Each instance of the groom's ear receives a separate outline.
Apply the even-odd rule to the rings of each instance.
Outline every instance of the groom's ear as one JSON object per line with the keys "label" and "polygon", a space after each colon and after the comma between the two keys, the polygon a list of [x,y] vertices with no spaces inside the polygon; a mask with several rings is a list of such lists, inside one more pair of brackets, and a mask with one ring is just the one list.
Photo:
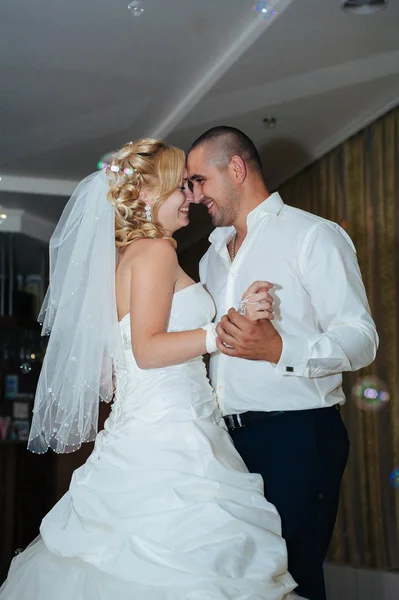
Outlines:
{"label": "groom's ear", "polygon": [[229,169],[234,178],[237,184],[241,184],[245,181],[247,174],[247,166],[244,160],[240,156],[236,155],[231,158],[229,165]]}

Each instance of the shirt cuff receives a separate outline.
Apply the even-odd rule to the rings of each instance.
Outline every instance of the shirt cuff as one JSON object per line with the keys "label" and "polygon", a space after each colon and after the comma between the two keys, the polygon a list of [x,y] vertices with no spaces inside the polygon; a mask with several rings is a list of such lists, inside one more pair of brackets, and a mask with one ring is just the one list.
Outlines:
{"label": "shirt cuff", "polygon": [[291,335],[280,334],[282,339],[282,353],[279,361],[276,366],[276,372],[280,375],[287,376],[308,377],[308,368],[307,368],[309,357],[310,348],[307,339],[303,337]]}

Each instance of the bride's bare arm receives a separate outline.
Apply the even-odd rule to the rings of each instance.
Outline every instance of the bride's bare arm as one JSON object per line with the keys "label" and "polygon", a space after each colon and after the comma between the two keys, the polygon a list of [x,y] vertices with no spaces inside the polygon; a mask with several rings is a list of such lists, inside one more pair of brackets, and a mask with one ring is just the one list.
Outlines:
{"label": "bride's bare arm", "polygon": [[130,313],[132,348],[135,359],[141,369],[158,368],[182,363],[206,353],[206,332],[202,329],[180,332],[167,332],[167,328],[169,319],[175,284],[178,277],[179,270],[176,252],[167,240],[160,239],[135,242],[141,246],[131,259],[130,270],[131,278]]}

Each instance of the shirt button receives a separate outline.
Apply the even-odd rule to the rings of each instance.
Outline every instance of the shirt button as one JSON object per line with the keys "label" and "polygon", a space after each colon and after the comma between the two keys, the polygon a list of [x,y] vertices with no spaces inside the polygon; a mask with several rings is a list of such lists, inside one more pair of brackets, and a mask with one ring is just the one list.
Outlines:
{"label": "shirt button", "polygon": [[220,391],[223,389],[223,386],[219,386],[221,385],[217,386],[217,390]]}
{"label": "shirt button", "polygon": [[229,275],[234,279],[238,278],[237,277],[237,273],[234,272]]}

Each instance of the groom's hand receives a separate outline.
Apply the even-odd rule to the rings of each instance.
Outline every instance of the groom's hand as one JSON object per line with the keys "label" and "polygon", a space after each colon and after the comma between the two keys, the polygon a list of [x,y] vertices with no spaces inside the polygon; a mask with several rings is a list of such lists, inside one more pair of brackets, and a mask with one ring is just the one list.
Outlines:
{"label": "groom's hand", "polygon": [[262,360],[274,363],[278,363],[282,350],[282,338],[268,319],[253,322],[240,315],[235,309],[231,308],[227,315],[223,316],[216,329],[218,335],[217,344],[218,349],[223,353],[230,356],[254,360]]}

